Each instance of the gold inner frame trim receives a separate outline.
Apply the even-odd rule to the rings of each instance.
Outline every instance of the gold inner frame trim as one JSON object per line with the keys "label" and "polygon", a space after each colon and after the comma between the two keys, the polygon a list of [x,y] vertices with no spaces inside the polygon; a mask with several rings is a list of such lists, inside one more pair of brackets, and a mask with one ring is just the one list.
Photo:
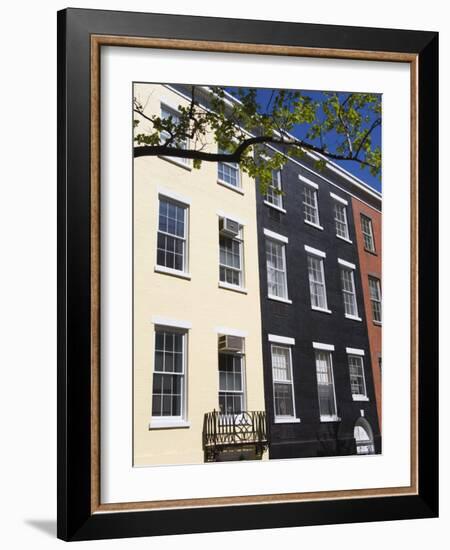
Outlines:
{"label": "gold inner frame trim", "polygon": [[[90,169],[91,187],[91,389],[91,513],[99,513],[141,510],[212,507],[232,505],[242,505],[367,498],[413,495],[418,494],[418,289],[418,86],[418,55],[398,52],[369,51],[242,43],[116,36],[112,35],[91,35],[91,126],[90,135],[91,165]],[[411,214],[411,363],[411,435],[410,486],[385,488],[238,496],[137,502],[101,503],[100,491],[100,320],[100,157],[100,52],[102,46],[109,46],[233,53],[363,60],[409,63],[411,75],[411,113],[410,118],[411,140],[411,194],[410,198]]]}

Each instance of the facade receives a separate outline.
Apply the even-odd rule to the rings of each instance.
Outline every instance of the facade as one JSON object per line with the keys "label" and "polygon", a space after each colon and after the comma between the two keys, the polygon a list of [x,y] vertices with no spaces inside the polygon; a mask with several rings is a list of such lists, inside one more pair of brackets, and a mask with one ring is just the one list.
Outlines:
{"label": "facade", "polygon": [[[190,162],[154,157],[142,157],[134,160],[134,465],[200,463],[205,460],[261,456],[264,445],[264,405],[257,236],[254,182],[235,171],[234,166],[205,163],[201,170],[192,170]],[[176,112],[178,106],[187,102],[170,88],[159,85],[135,84],[135,93],[147,106],[147,113]],[[250,411],[251,428],[243,422],[246,432],[227,439],[225,432],[236,415]],[[224,435],[220,441],[214,439],[213,434]],[[142,132],[145,120],[138,127]]]}
{"label": "facade", "polygon": [[377,204],[369,204],[354,196],[352,203],[355,219],[356,237],[360,262],[363,293],[371,355],[372,366],[378,416],[380,427],[382,423],[382,312],[381,301],[382,294],[381,277],[382,273],[381,260],[382,254],[381,221],[381,201]]}
{"label": "facade", "polygon": [[[368,265],[360,245],[360,215],[366,207],[380,211],[381,196],[332,163],[318,174],[312,154],[300,162],[290,159],[281,171],[275,172],[266,197],[261,194],[257,183],[230,163],[203,163],[201,170],[193,170],[189,160],[142,156],[134,160],[134,465],[197,463],[204,461],[365,454],[382,452],[376,398],[381,389],[373,374],[374,348],[367,298],[367,275],[381,272]],[[136,84],[134,92],[149,114],[176,117],[178,106],[189,104],[189,87]],[[138,131],[144,131],[147,123],[141,116]],[[207,90],[203,98],[207,106]]]}

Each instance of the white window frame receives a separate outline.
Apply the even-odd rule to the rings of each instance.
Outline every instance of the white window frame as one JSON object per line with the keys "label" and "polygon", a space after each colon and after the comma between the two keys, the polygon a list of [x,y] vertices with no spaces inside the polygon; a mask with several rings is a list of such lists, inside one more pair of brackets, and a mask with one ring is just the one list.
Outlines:
{"label": "white window frame", "polygon": [[[342,259],[338,258],[338,262],[340,269],[341,289],[343,298],[344,310],[345,317],[349,319],[360,321],[363,319],[359,316],[358,307],[355,283],[354,274],[356,267],[355,265]],[[350,279],[352,287],[352,293],[344,289],[343,278],[343,271],[350,273]],[[346,306],[345,301],[345,295],[351,295],[353,300],[354,313],[348,313],[345,310]]]}
{"label": "white window frame", "polygon": [[[280,339],[283,337],[276,337],[275,341],[269,338],[271,358],[272,379],[273,393],[273,400],[274,422],[277,423],[299,423],[301,419],[297,418],[294,388],[292,354],[292,344],[284,343],[276,339]],[[293,415],[276,415],[275,396],[275,388],[276,384],[290,385],[291,389],[291,392]],[[276,380],[274,376],[274,371],[273,352],[274,348],[282,348],[288,350],[288,356],[291,381],[287,382],[286,380]],[[289,341],[292,339],[285,338]]]}
{"label": "white window frame", "polygon": [[319,393],[319,385],[317,365],[317,357],[318,353],[322,353],[326,354],[329,359],[329,363],[328,365],[331,378],[332,382],[333,391],[334,409],[335,413],[331,415],[323,415],[320,410],[320,399],[318,393],[318,399],[320,419],[321,422],[334,422],[342,420],[337,414],[337,404],[335,386],[334,372],[333,363],[333,354],[334,346],[328,345],[323,345],[315,343],[313,345],[315,357],[316,378],[317,382],[317,390]]}
{"label": "white window frame", "polygon": [[[189,205],[163,193],[158,193],[158,209],[157,226],[156,249],[156,254],[155,271],[166,274],[180,276],[184,278],[190,279],[190,274],[188,270],[189,262]],[[181,270],[165,266],[158,263],[158,237],[160,233],[167,236],[183,241],[184,248],[183,261],[183,265]],[[184,235],[183,237],[159,230],[160,212],[160,206],[161,200],[174,204],[184,209]]]}
{"label": "white window frame", "polygon": [[[228,188],[243,194],[241,172],[239,163],[235,163],[223,161],[217,161],[217,180],[218,184],[222,185]],[[219,166],[222,164],[235,171],[236,173],[236,178],[237,184],[236,186],[222,179],[219,174]],[[222,153],[226,153],[226,151],[218,147],[218,154]]]}
{"label": "white window frame", "polygon": [[[372,320],[374,324],[382,325],[382,303],[381,286],[381,282],[379,278],[371,275],[369,275],[368,278],[369,296],[371,304]],[[379,304],[380,316],[379,320],[374,318],[374,309],[373,304],[374,302]],[[377,294],[377,298],[373,299],[371,291],[371,281],[375,282]]]}
{"label": "white window frame", "polygon": [[[161,155],[161,159],[162,158],[171,162],[181,167],[186,169],[191,170],[191,159],[187,158],[177,157],[173,157],[166,155]],[[164,101],[160,101],[160,118],[163,119],[167,117],[163,117],[163,111],[165,111],[174,117],[179,118],[180,114],[178,109],[170,105]],[[187,137],[180,148],[185,149],[189,149],[189,140]],[[160,134],[160,138],[164,136],[164,130]]]}
{"label": "white window frame", "polygon": [[[228,289],[233,290],[237,290],[242,292],[246,292],[245,285],[244,255],[243,225],[236,220],[233,220],[239,223],[239,233],[237,237],[233,237],[225,235],[219,235],[219,287]],[[220,236],[231,239],[239,244],[239,249],[240,269],[235,268],[221,263],[220,256]],[[220,269],[221,267],[235,271],[239,273],[239,284],[237,285],[230,283],[226,281],[221,281],[220,276]],[[220,220],[224,218],[224,216],[219,216],[219,224]]]}
{"label": "white window frame", "polygon": [[[322,252],[311,247],[305,245],[305,250],[307,254],[307,258],[308,280],[309,284],[310,296],[311,309],[317,311],[331,313],[331,310],[328,308],[327,293],[325,276],[324,267],[324,258],[326,258],[326,254]],[[312,282],[323,285],[325,307],[321,307],[313,304],[313,295],[311,291],[311,284]],[[311,281],[311,276],[308,259],[310,257],[315,260],[319,261],[320,265],[320,269],[322,280],[321,284],[316,281]]]}
{"label": "white window frame", "polygon": [[[274,193],[274,189],[282,191],[281,173],[281,169],[276,170],[272,170],[272,183],[269,187],[267,192],[265,196],[264,203],[269,206],[283,213],[287,213],[283,205],[283,194]],[[276,175],[276,185],[273,185],[274,179],[274,172]]]}
{"label": "white window frame", "polygon": [[[150,419],[149,429],[174,428],[174,427],[185,428],[191,427],[187,419],[187,385],[188,363],[188,328],[173,326],[173,324],[165,325],[155,324],[154,329],[153,361],[152,380],[151,421]],[[180,334],[182,335],[182,361],[183,369],[182,373],[175,373],[178,376],[182,376],[181,391],[180,415],[174,416],[153,416],[154,374],[165,374],[155,370],[156,346],[156,332],[161,331]],[[170,375],[175,375],[172,373],[164,373]]]}
{"label": "white window frame", "polygon": [[[349,371],[350,389],[351,389],[352,397],[353,401],[369,401],[367,390],[366,380],[365,376],[364,359],[364,352],[360,353],[359,350],[353,350],[359,353],[355,353],[349,352],[349,348],[347,348],[347,359]],[[362,381],[364,392],[362,393],[353,393],[352,384],[352,378],[350,361],[351,357],[353,359],[358,359],[360,362],[360,366],[362,374]]]}
{"label": "white window frame", "polygon": [[[361,212],[360,217],[361,229],[363,237],[364,249],[369,252],[376,253],[372,218]],[[365,231],[363,220],[367,221],[368,225],[369,231]],[[366,237],[370,239],[371,246],[367,247],[366,241]]]}
{"label": "white window frame", "polygon": [[[292,304],[292,300],[289,299],[287,276],[286,248],[287,242],[288,244],[288,239],[269,230],[264,229],[265,240],[266,266],[266,271],[268,290],[268,298],[274,300]],[[270,293],[269,282],[269,269],[267,257],[267,242],[270,241],[281,247],[281,255],[283,263],[283,275],[285,291],[286,296],[280,296]]]}
{"label": "white window frame", "polygon": [[[318,201],[318,185],[314,183],[306,178],[301,178],[305,183],[302,194],[302,202],[304,223],[321,230],[324,228],[320,225],[320,217]],[[315,214],[315,220],[313,221],[307,219],[305,212],[305,206],[314,210]],[[308,204],[305,200],[305,194],[308,189],[312,194],[314,206]]]}
{"label": "white window frame", "polygon": [[[349,228],[347,210],[347,201],[345,201],[330,193],[330,194],[334,200],[333,208],[334,212],[334,221],[335,225],[336,237],[348,242],[352,242],[349,237]],[[338,229],[338,224],[343,224],[345,227],[345,235],[339,234]],[[338,208],[341,208],[343,213],[344,221],[337,218]]]}
{"label": "white window frame", "polygon": [[[229,355],[234,357],[236,356],[240,358],[241,364],[241,391],[227,390],[220,390],[220,362],[218,358],[218,390],[217,394],[218,402],[218,409],[221,415],[228,418],[233,417],[237,419],[241,418],[243,413],[247,410],[246,371],[245,353],[228,353],[219,351],[217,355]],[[220,392],[225,393],[229,393],[238,394],[242,396],[242,413],[224,413],[220,412]]]}

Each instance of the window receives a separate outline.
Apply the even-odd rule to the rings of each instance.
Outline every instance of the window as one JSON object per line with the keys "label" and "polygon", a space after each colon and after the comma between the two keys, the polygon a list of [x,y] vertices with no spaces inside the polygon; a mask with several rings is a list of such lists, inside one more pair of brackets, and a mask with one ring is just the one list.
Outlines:
{"label": "window", "polygon": [[320,257],[308,254],[307,257],[310,291],[311,301],[311,307],[316,309],[327,310],[327,302],[325,280],[324,274],[323,259]]}
{"label": "window", "polygon": [[272,170],[272,180],[271,184],[268,188],[266,196],[266,201],[272,205],[280,209],[283,209],[283,198],[281,192],[282,188],[281,187],[281,170]]}
{"label": "window", "polygon": [[[161,103],[161,119],[169,119],[171,116],[173,124],[178,124],[180,120],[180,116],[177,111]],[[170,146],[175,147],[182,149],[188,149],[188,143],[187,139],[178,139],[173,142]],[[176,157],[172,159],[179,163],[187,165],[190,163],[190,159]],[[164,143],[170,138],[170,134],[166,131],[162,131],[160,135]]]}
{"label": "window", "polygon": [[235,237],[229,236],[222,233],[219,234],[219,250],[220,254],[219,277],[221,282],[235,286],[242,287],[243,285],[243,262],[242,257],[243,253],[242,230],[242,226],[239,226],[239,235]]}
{"label": "window", "polygon": [[243,355],[224,353],[219,353],[219,408],[221,413],[234,415],[242,413],[244,409],[244,395],[243,372]]}
{"label": "window", "polygon": [[[218,162],[218,181],[227,185],[237,188],[240,188],[239,165],[238,163],[222,162]],[[221,154],[228,152],[220,148],[219,147],[218,153]]]}
{"label": "window", "polygon": [[295,417],[295,412],[293,386],[291,350],[290,346],[284,346],[271,344],[272,369],[273,379],[274,403],[274,410],[275,418],[290,418]]}
{"label": "window", "polygon": [[361,214],[361,225],[363,236],[365,249],[371,252],[375,252],[375,248],[373,232],[372,220],[365,215]]}
{"label": "window", "polygon": [[357,318],[358,316],[358,312],[356,298],[353,269],[347,268],[341,266],[341,278],[343,297],[345,313],[346,316]]}
{"label": "window", "polygon": [[157,242],[157,265],[176,271],[185,272],[187,268],[186,245],[187,207],[181,204],[160,196],[159,203],[159,220]]}
{"label": "window", "polygon": [[281,242],[268,238],[266,238],[266,261],[267,269],[268,291],[269,297],[274,297],[288,300],[286,267],[285,250],[285,244]]}
{"label": "window", "polygon": [[372,311],[372,318],[374,322],[381,323],[382,319],[381,298],[381,292],[380,283],[379,279],[369,276],[368,283],[369,281],[369,291],[371,303]]}
{"label": "window", "polygon": [[152,412],[152,417],[166,417],[178,419],[182,419],[184,415],[185,375],[186,346],[185,343],[186,337],[186,333],[179,330],[161,328],[157,328],[155,332],[155,351],[153,381]]}
{"label": "window", "polygon": [[347,210],[345,205],[341,202],[335,201],[334,204],[334,217],[336,229],[336,235],[346,240],[349,240],[349,235],[347,217]]}
{"label": "window", "polygon": [[363,361],[363,357],[359,355],[348,355],[348,359],[350,380],[351,389],[353,400],[367,399],[367,395],[364,371]]}
{"label": "window", "polygon": [[375,452],[373,433],[370,425],[364,418],[360,418],[356,423],[354,427],[354,437],[356,445],[356,454],[363,455],[374,454]]}
{"label": "window", "polygon": [[306,184],[303,190],[303,200],[304,218],[306,222],[319,226],[319,216],[317,194],[317,190],[310,185]]}
{"label": "window", "polygon": [[335,394],[333,373],[331,351],[315,350],[316,369],[320,416],[322,421],[337,419],[337,412]]}

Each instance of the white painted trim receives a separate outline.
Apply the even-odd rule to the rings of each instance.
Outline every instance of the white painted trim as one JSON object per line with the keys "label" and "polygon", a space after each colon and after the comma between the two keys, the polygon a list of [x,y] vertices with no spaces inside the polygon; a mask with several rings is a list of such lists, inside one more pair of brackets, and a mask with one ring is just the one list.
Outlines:
{"label": "white painted trim", "polygon": [[246,288],[235,285],[230,284],[225,282],[219,281],[218,283],[218,287],[220,288],[238,292],[243,294],[247,294],[248,292]]}
{"label": "white painted trim", "polygon": [[288,237],[285,236],[264,228],[264,234],[265,236],[270,238],[287,244],[289,242]]}
{"label": "white painted trim", "polygon": [[313,227],[317,229],[322,230],[324,229],[321,225],[313,223],[308,220],[304,219],[304,223]]}
{"label": "white painted trim", "polygon": [[165,266],[155,265],[154,270],[155,272],[170,275],[189,280],[191,280],[191,274],[187,272],[181,271],[175,269],[169,268]]}
{"label": "white painted trim", "polygon": [[244,338],[248,336],[248,332],[237,329],[230,328],[219,326],[218,326],[214,328],[214,332],[221,335],[237,336],[238,337]]}
{"label": "white painted trim", "polygon": [[341,421],[341,418],[339,416],[335,415],[321,415],[320,417],[320,421],[323,422],[337,422]]}
{"label": "white painted trim", "polygon": [[162,326],[177,328],[186,329],[192,329],[192,322],[183,320],[177,320],[164,317],[160,316],[152,316],[151,320],[155,325]]}
{"label": "white painted trim", "polygon": [[353,241],[344,237],[341,236],[337,234],[336,233],[336,237],[350,244],[353,244]]}
{"label": "white painted trim", "polygon": [[242,195],[246,194],[242,188],[243,187],[237,187],[230,184],[229,183],[219,179],[217,179],[217,184],[218,184],[229,189],[234,191]]}
{"label": "white painted trim", "polygon": [[361,322],[362,320],[362,318],[358,316],[348,315],[350,314],[345,314],[345,316],[348,320],[349,319]]}
{"label": "white painted trim", "polygon": [[328,159],[326,166],[328,168],[350,182],[354,185],[364,190],[365,192],[379,200],[381,200],[381,194],[375,190],[368,187],[365,183],[360,180],[363,185],[356,181],[351,175],[351,174],[343,169],[338,169],[335,165],[331,164]]}
{"label": "white painted trim", "polygon": [[220,210],[216,212],[218,216],[222,218],[226,218],[236,222],[237,223],[242,226],[248,225],[247,224],[247,222],[234,215],[225,212]]}
{"label": "white painted trim", "polygon": [[150,420],[149,427],[148,425],[149,430],[156,429],[165,429],[186,428],[190,428],[191,424],[190,422],[182,420],[170,420],[169,418],[161,417],[155,417]]}
{"label": "white painted trim", "polygon": [[172,157],[164,155],[158,155],[158,158],[171,163],[188,171],[192,171],[192,167],[190,161],[192,159],[186,159],[190,162],[186,163],[184,162],[178,157]]}
{"label": "white painted trim", "polygon": [[312,310],[321,312],[325,313],[330,314],[333,312],[327,308],[322,308],[317,306],[313,306],[312,304],[311,308]]}
{"label": "white painted trim", "polygon": [[364,356],[365,355],[365,351],[361,349],[346,347],[346,352],[347,354]]}
{"label": "white painted trim", "polygon": [[298,174],[298,178],[302,181],[309,185],[317,190],[319,187],[319,185],[311,180],[300,174]]}
{"label": "white painted trim", "polygon": [[335,200],[345,205],[346,206],[348,206],[348,201],[335,194],[331,192],[330,191],[330,196]]}
{"label": "white painted trim", "polygon": [[290,337],[286,337],[273,334],[268,334],[268,341],[270,342],[288,345],[295,345],[295,338]]}
{"label": "white painted trim", "polygon": [[306,252],[323,258],[326,258],[326,253],[324,253],[324,252],[314,248],[307,245],[304,245],[304,248]]}
{"label": "white painted trim", "polygon": [[274,295],[268,294],[268,297],[269,299],[281,302],[288,304],[292,304],[293,303],[291,299],[279,297]]}
{"label": "white painted trim", "polygon": [[158,196],[161,196],[169,198],[179,202],[185,205],[190,206],[191,204],[191,200],[190,198],[180,194],[167,188],[158,186],[157,189]]}
{"label": "white painted trim", "polygon": [[166,96],[161,96],[160,101],[161,105],[162,104],[170,110],[180,113],[180,112],[179,108],[181,104],[175,104],[174,99]]}
{"label": "white painted trim", "polygon": [[338,258],[338,263],[343,266],[346,267],[350,268],[350,269],[354,270],[356,269],[356,265],[352,263],[347,261],[340,258]]}
{"label": "white painted trim", "polygon": [[277,424],[289,424],[300,423],[301,421],[301,419],[300,418],[290,417],[283,418],[281,417],[275,417],[274,423]]}
{"label": "white painted trim", "polygon": [[368,397],[364,395],[354,394],[352,397],[353,401],[363,401],[368,402],[369,400],[369,398]]}
{"label": "white painted trim", "polygon": [[275,205],[266,200],[263,200],[264,204],[280,212],[285,213],[286,213],[286,210],[283,208]]}
{"label": "white painted trim", "polygon": [[312,342],[312,345],[314,349],[316,349],[328,351],[333,351],[335,350],[335,346],[330,344],[326,344],[317,342]]}

